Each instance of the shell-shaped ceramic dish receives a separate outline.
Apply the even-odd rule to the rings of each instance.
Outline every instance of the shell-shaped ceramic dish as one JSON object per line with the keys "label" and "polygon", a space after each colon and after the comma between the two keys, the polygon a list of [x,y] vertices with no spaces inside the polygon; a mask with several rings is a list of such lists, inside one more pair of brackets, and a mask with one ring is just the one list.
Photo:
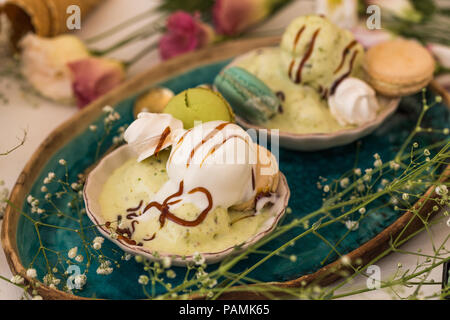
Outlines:
{"label": "shell-shaped ceramic dish", "polygon": [[[303,151],[317,151],[348,144],[370,134],[380,126],[390,116],[395,112],[400,102],[400,98],[393,98],[377,95],[380,108],[376,118],[372,121],[368,122],[361,126],[340,130],[329,133],[311,133],[303,134],[287,132],[279,130],[277,133],[267,128],[249,122],[241,117],[236,116],[236,122],[246,129],[253,129],[258,130],[263,129],[268,131],[268,135],[277,135],[281,146],[289,149]],[[254,52],[253,50],[237,57],[230,62],[224,69],[234,66],[238,66],[238,62]],[[265,49],[263,48],[254,50]]]}
{"label": "shell-shaped ceramic dish", "polygon": [[[182,266],[193,263],[193,255],[183,257],[169,253],[159,252],[157,256],[153,255],[151,250],[144,247],[130,244],[123,241],[123,240],[111,237],[111,231],[105,226],[106,222],[101,213],[101,208],[98,200],[104,184],[113,172],[131,158],[137,158],[137,155],[129,145],[124,145],[115,150],[103,158],[87,177],[83,193],[87,214],[102,234],[115,243],[125,251],[137,255],[141,255],[153,261],[157,261],[161,260],[165,257],[170,257],[173,265],[178,266]],[[273,231],[283,216],[289,200],[290,192],[285,176],[280,171],[280,180],[277,191],[278,199],[269,209],[272,214],[270,218],[262,225],[259,231],[236,249],[234,246],[218,252],[199,252],[205,259],[205,263],[212,264],[220,261],[229,256],[238,254]]]}

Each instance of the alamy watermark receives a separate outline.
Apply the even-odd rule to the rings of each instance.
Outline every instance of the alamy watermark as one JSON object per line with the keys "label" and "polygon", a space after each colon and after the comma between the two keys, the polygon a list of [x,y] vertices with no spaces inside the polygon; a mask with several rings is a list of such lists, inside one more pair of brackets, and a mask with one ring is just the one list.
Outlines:
{"label": "alamy watermark", "polygon": [[80,30],[81,28],[81,10],[79,6],[77,5],[71,5],[67,7],[66,12],[69,15],[66,21],[66,25],[68,30]]}

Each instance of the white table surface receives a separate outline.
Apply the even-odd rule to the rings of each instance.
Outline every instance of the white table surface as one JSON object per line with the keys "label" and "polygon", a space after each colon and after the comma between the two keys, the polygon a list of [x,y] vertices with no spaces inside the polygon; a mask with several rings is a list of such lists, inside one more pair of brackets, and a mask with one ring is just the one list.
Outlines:
{"label": "white table surface", "polygon": [[[0,151],[7,150],[17,144],[17,137],[21,137],[24,129],[28,130],[28,136],[24,145],[6,157],[0,157],[0,180],[4,180],[7,187],[11,189],[25,164],[38,146],[53,129],[72,116],[79,110],[74,106],[62,105],[38,98],[25,96],[18,88],[18,84],[13,82],[0,80],[0,92],[7,92],[8,104],[0,103]],[[84,25],[78,34],[83,38],[94,35],[150,7],[155,5],[158,1],[142,0],[107,0],[100,8],[83,21]],[[279,30],[287,25],[291,19],[303,13],[311,12],[313,8],[311,1],[297,1],[282,10],[268,21],[256,28],[255,32]],[[377,263],[381,270],[381,279],[386,279],[394,273],[399,262],[406,268],[416,265],[417,256],[394,253],[384,258]],[[424,254],[432,253],[429,237],[426,233],[420,233],[401,248],[410,251],[416,251],[420,248]],[[0,280],[0,299],[19,299],[22,295],[21,290],[6,282]],[[156,64],[160,61],[156,52],[147,56],[132,68],[129,72],[131,76]],[[391,299],[392,295],[389,291],[377,290],[371,292],[360,294],[350,297],[350,299]],[[444,221],[431,228],[435,243],[442,243],[450,230]],[[147,40],[121,50],[112,56],[118,58],[127,58],[145,45]],[[350,284],[345,286],[338,292],[345,292],[352,288],[366,288],[366,277],[359,276]],[[10,278],[11,274],[2,250],[0,250],[0,275]],[[440,286],[425,286],[421,291],[425,296],[439,291]],[[442,268],[436,268],[428,278],[440,282],[442,274]],[[414,288],[403,291],[402,296],[407,296]],[[130,30],[124,30],[122,34],[127,34]],[[102,45],[108,46],[106,40]]]}

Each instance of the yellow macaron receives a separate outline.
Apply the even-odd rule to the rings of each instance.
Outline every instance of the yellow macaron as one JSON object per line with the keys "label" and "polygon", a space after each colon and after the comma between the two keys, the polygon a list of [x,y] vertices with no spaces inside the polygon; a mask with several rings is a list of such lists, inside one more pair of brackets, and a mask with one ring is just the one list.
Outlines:
{"label": "yellow macaron", "polygon": [[435,62],[432,56],[421,44],[416,41],[401,39],[396,39],[380,43],[370,48],[366,53],[363,65],[367,82],[377,91],[383,95],[390,96],[400,96],[409,95],[418,92],[432,80],[435,67]]}

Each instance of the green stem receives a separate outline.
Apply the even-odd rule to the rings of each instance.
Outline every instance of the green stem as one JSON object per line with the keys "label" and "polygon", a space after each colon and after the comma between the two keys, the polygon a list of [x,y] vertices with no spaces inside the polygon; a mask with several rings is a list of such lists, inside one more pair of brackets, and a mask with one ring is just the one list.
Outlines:
{"label": "green stem", "polygon": [[155,8],[152,8],[139,14],[126,20],[115,26],[99,34],[84,40],[85,43],[90,44],[94,43],[105,38],[109,37],[122,30],[148,17],[148,16],[156,11]]}

